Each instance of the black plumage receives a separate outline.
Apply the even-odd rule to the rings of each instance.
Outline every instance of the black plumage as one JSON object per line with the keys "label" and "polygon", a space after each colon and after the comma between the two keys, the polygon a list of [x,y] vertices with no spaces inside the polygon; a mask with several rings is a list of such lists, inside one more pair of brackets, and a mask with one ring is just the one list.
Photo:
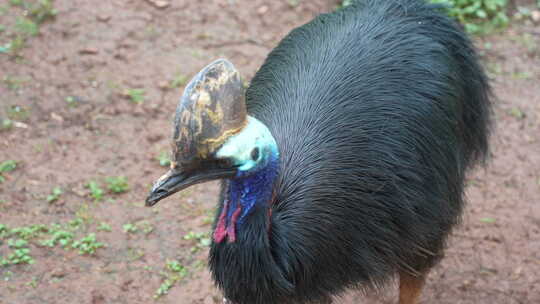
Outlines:
{"label": "black plumage", "polygon": [[[377,287],[395,274],[406,273],[415,276],[423,274],[440,259],[447,235],[459,220],[463,207],[464,178],[468,169],[486,156],[490,126],[490,104],[488,83],[470,41],[457,25],[437,9],[418,0],[365,0],[333,13],[321,15],[309,23],[294,30],[272,51],[252,81],[247,93],[247,112],[263,122],[275,137],[280,153],[281,164],[272,202],[257,206],[234,243],[213,243],[210,254],[210,266],[215,280],[228,299],[237,304],[303,303],[307,301],[324,301],[348,287]],[[222,200],[228,195],[225,180]]]}
{"label": "black plumage", "polygon": [[328,303],[332,297],[348,288],[377,288],[396,276],[400,277],[400,304],[416,304],[426,273],[441,258],[448,234],[459,221],[464,203],[464,181],[468,171],[487,157],[490,128],[490,92],[488,83],[471,42],[458,26],[436,7],[419,0],[359,0],[347,8],[317,17],[311,22],[292,31],[270,54],[251,82],[244,97],[239,74],[227,60],[218,60],[201,71],[188,85],[177,110],[173,140],[173,159],[170,170],[156,182],[147,200],[150,205],[191,185],[213,179],[224,179],[210,253],[209,265],[215,282],[233,304]]}

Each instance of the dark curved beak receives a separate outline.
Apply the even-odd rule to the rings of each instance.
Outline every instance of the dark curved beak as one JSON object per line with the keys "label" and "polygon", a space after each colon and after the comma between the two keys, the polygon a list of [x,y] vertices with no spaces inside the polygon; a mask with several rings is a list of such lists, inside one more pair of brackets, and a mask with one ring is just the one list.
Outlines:
{"label": "dark curved beak", "polygon": [[185,189],[193,185],[213,180],[232,177],[236,174],[236,169],[227,169],[202,171],[192,172],[175,169],[171,169],[164,175],[159,178],[155,183],[146,200],[145,206],[152,206],[161,200],[175,193]]}

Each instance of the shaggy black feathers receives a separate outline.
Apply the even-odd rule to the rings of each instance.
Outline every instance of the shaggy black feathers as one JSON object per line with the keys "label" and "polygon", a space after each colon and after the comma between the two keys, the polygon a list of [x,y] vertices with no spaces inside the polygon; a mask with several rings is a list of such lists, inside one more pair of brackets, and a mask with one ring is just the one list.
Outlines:
{"label": "shaggy black feathers", "polygon": [[299,303],[324,300],[348,287],[379,285],[398,271],[414,273],[430,268],[440,258],[446,237],[458,220],[462,210],[465,171],[486,156],[489,131],[490,105],[488,84],[471,43],[458,26],[434,8],[419,0],[366,0],[334,13],[322,15],[311,22],[292,31],[270,54],[252,81],[247,93],[248,112],[266,125],[277,141],[281,163],[273,201],[258,205],[234,243],[212,244],[210,265],[214,278],[226,297],[239,304]]}

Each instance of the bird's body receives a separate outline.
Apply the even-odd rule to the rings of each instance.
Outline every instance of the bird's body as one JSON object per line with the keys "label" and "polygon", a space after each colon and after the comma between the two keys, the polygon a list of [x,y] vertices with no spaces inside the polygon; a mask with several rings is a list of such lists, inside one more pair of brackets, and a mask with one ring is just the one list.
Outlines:
{"label": "bird's body", "polygon": [[[248,125],[274,137],[254,158],[264,159],[257,166],[235,159],[250,168],[224,180],[210,253],[210,268],[217,284],[233,304],[274,304],[323,302],[349,287],[377,287],[398,273],[401,277],[420,278],[440,259],[447,235],[459,219],[463,206],[464,177],[468,169],[486,155],[489,130],[489,88],[471,43],[455,24],[432,7],[419,0],[398,0],[384,1],[366,0],[334,13],[319,16],[311,22],[292,31],[270,54],[252,81],[246,95],[247,112],[251,119]],[[235,148],[242,139],[228,141]]]}

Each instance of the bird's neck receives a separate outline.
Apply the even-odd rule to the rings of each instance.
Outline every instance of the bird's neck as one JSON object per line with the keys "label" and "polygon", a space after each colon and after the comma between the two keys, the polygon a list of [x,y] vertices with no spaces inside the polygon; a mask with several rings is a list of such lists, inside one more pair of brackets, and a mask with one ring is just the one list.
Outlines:
{"label": "bird's neck", "polygon": [[244,224],[250,220],[252,213],[257,212],[266,212],[269,216],[273,193],[274,183],[279,171],[279,158],[277,150],[268,155],[269,159],[266,165],[256,172],[246,176],[241,173],[230,181],[228,187],[226,195],[224,197],[223,205],[213,237],[215,242],[220,243],[227,237],[228,242],[235,242],[238,234],[244,228]]}

